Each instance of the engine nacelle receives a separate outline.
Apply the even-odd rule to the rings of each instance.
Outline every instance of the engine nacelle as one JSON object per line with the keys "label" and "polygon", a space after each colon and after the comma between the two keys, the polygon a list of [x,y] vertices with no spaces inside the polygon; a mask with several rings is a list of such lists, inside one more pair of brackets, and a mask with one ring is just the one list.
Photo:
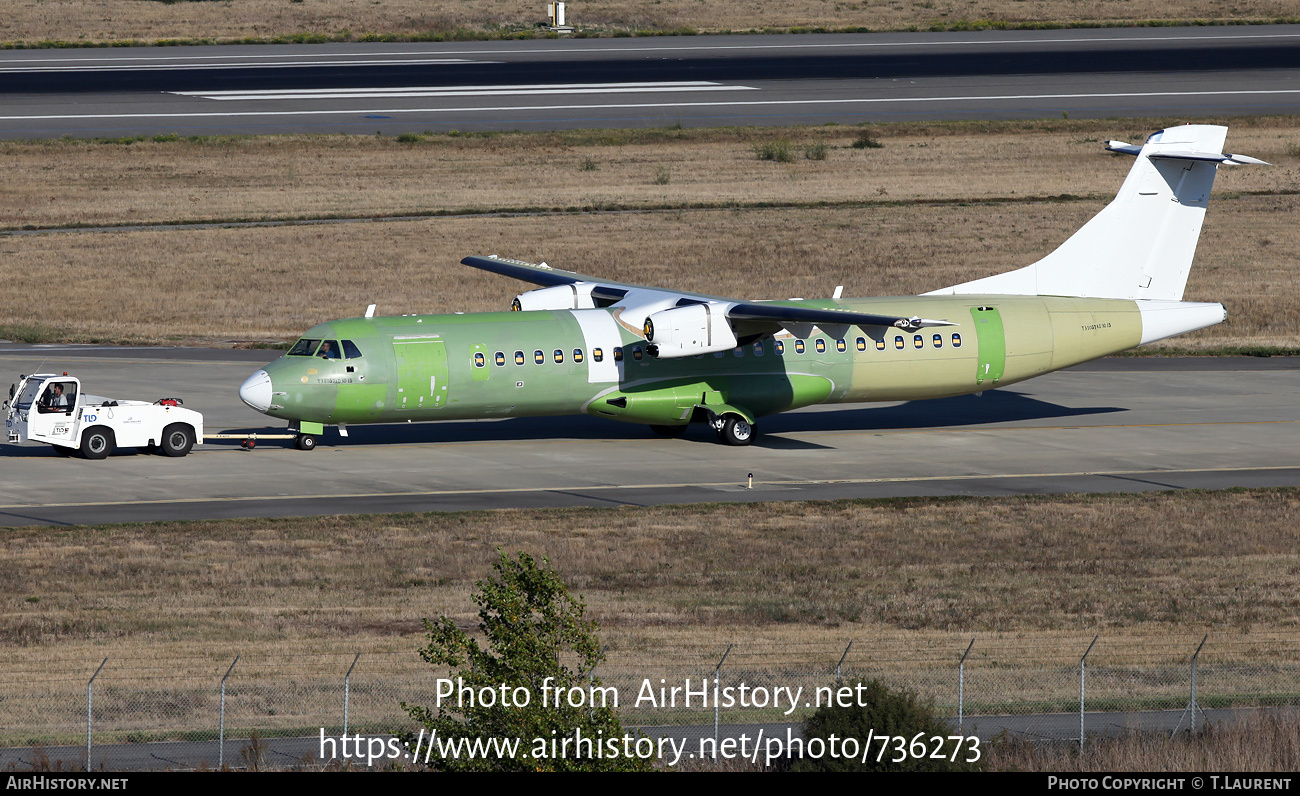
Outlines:
{"label": "engine nacelle", "polygon": [[512,311],[527,311],[593,309],[595,305],[591,294],[596,284],[587,282],[580,282],[571,284],[559,285],[531,291],[518,295],[512,303]]}
{"label": "engine nacelle", "polygon": [[725,314],[725,307],[719,307],[709,304],[692,304],[660,311],[647,316],[643,330],[649,345],[647,351],[653,358],[678,358],[733,349],[739,345],[734,331]]}

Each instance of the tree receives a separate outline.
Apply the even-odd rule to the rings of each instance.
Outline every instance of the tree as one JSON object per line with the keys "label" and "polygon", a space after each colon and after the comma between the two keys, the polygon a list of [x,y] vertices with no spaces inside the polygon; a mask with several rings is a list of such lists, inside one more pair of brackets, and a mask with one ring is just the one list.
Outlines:
{"label": "tree", "polygon": [[[979,762],[964,762],[973,756],[969,742],[965,742],[953,760],[954,740],[947,737],[956,734],[947,721],[936,713],[933,705],[920,699],[915,693],[906,690],[892,691],[877,679],[852,685],[853,703],[851,707],[822,706],[804,721],[802,735],[807,750],[811,738],[825,742],[816,749],[829,749],[832,735],[841,743],[846,739],[856,739],[860,745],[873,738],[869,753],[864,756],[861,752],[852,757],[824,754],[815,759],[806,755],[791,766],[792,771],[967,771],[983,768]],[[890,736],[892,740],[877,763],[881,736]],[[934,755],[937,744],[942,750],[942,759]],[[899,746],[897,739],[901,737],[906,740]]]}
{"label": "tree", "polygon": [[[428,762],[438,769],[459,771],[636,770],[648,768],[648,762],[625,756],[624,732],[613,710],[615,702],[590,674],[603,659],[595,622],[585,618],[585,603],[572,595],[545,557],[541,567],[525,552],[512,559],[499,548],[494,577],[477,582],[473,601],[479,606],[480,630],[486,644],[482,645],[445,616],[434,622],[425,619],[429,644],[419,652],[426,663],[457,669],[439,688],[455,692],[441,699],[441,708],[401,704],[410,716],[444,744],[480,742],[493,751],[486,756],[452,753]],[[519,741],[513,753],[499,745],[502,739]],[[567,750],[552,744],[575,738]]]}

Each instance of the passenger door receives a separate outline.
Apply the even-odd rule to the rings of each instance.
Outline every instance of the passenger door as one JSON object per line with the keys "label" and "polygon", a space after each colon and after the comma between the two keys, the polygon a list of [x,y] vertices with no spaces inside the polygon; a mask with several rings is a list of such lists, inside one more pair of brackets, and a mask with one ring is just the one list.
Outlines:
{"label": "passenger door", "polygon": [[445,345],[442,340],[402,340],[394,339],[397,374],[397,390],[394,407],[399,411],[411,411],[421,409],[446,407],[448,399],[448,371]]}

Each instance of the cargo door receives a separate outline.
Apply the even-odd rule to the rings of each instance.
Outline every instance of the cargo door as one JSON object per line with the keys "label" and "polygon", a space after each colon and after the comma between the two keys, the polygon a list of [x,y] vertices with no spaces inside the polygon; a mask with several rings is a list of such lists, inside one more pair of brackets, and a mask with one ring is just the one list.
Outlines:
{"label": "cargo door", "polygon": [[397,390],[394,407],[399,411],[411,411],[421,409],[446,407],[448,400],[448,372],[445,345],[443,340],[394,340],[397,374]]}
{"label": "cargo door", "polygon": [[971,309],[978,345],[978,365],[975,384],[995,383],[1003,377],[1006,353],[1004,327],[998,310],[993,307],[980,307]]}

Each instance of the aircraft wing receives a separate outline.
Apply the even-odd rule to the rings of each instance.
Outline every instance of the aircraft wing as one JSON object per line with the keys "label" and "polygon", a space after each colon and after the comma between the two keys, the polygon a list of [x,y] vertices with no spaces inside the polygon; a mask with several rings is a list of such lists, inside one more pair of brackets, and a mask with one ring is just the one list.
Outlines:
{"label": "aircraft wing", "polygon": [[[472,256],[462,259],[462,264],[532,283],[542,288],[516,297],[514,308],[524,310],[544,310],[607,307],[615,309],[620,322],[632,329],[644,329],[649,340],[654,326],[646,322],[662,312],[695,307],[692,317],[702,308],[710,317],[724,316],[733,328],[740,323],[742,333],[755,334],[773,333],[782,329],[809,329],[815,324],[826,330],[845,330],[849,327],[888,327],[911,331],[926,327],[956,325],[948,321],[861,312],[836,308],[792,306],[790,302],[753,302],[604,280],[537,264],[493,256]],[[715,345],[728,347],[725,341],[736,339],[728,336]]]}

